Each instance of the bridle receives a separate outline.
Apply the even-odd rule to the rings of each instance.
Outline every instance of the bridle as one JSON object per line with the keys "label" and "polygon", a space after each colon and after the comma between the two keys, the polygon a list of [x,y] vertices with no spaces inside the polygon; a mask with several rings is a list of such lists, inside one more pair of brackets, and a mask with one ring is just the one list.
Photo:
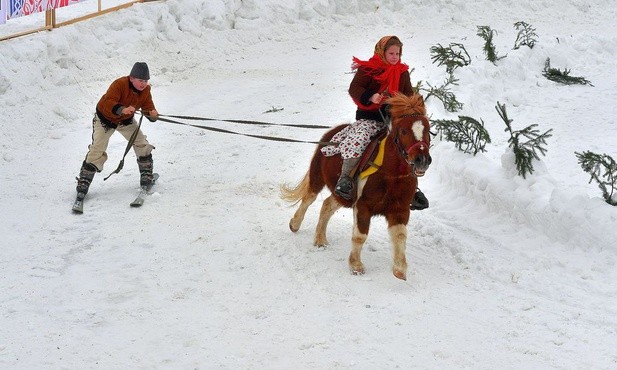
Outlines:
{"label": "bridle", "polygon": [[[401,157],[408,165],[413,166],[413,163],[410,161],[408,153],[420,146],[420,150],[423,151],[422,146],[426,146],[427,150],[430,146],[423,140],[418,141],[409,147],[408,148],[404,148],[400,141],[399,134],[400,126],[395,132],[393,137],[393,141],[398,152]],[[415,114],[406,114],[399,117],[401,118],[414,117],[418,117],[426,119],[425,115]],[[389,121],[392,121],[391,117]]]}

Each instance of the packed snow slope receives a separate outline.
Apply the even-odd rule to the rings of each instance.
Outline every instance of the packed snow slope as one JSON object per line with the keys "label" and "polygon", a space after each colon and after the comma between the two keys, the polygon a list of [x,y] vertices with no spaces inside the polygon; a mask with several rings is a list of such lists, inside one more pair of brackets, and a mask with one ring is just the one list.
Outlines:
{"label": "packed snow slope", "polygon": [[[184,369],[188,368],[347,369],[419,368],[434,369],[609,369],[617,367],[617,209],[603,201],[599,188],[579,166],[574,152],[590,151],[617,157],[614,103],[617,99],[617,37],[614,30],[617,5],[597,0],[532,1],[392,0],[170,0],[145,3],[77,24],[0,43],[0,104],[3,116],[0,144],[0,369]],[[123,171],[103,181],[118,165],[127,142],[118,134],[111,139],[108,163],[92,184],[83,216],[70,213],[77,173],[88,147],[95,104],[113,79],[128,74],[135,60],[149,63],[155,103],[161,114],[332,126],[353,121],[355,108],[347,94],[352,56],[368,59],[377,40],[392,33],[404,40],[403,61],[413,67],[412,82],[439,86],[446,78],[445,68],[431,63],[430,46],[463,43],[473,63],[454,72],[459,81],[452,91],[465,107],[458,113],[447,113],[438,99],[426,100],[432,119],[455,119],[460,114],[483,121],[492,138],[486,152],[474,156],[458,151],[452,143],[435,138],[432,149],[433,164],[419,185],[431,202],[430,209],[412,213],[408,229],[408,281],[401,281],[392,276],[389,238],[384,219],[374,219],[363,256],[367,274],[353,277],[347,267],[353,217],[351,209],[340,210],[330,222],[328,249],[311,246],[322,194],[296,235],[287,226],[295,208],[279,199],[279,185],[300,180],[315,149],[311,144],[269,141],[160,122],[143,124],[143,130],[154,145],[155,170],[162,176],[142,208],[128,207],[138,191],[138,173],[133,152],[128,153]],[[516,129],[537,124],[540,131],[553,130],[546,150],[527,179],[518,176],[504,124],[494,108],[504,103]],[[193,122],[242,133],[316,141],[325,130],[210,122]],[[589,79],[594,85],[557,85],[541,75],[547,57],[553,66]],[[486,62],[477,26],[489,26],[497,32],[493,42],[503,60]],[[513,50],[518,20],[536,27],[537,45]],[[29,20],[10,20],[3,28]]]}

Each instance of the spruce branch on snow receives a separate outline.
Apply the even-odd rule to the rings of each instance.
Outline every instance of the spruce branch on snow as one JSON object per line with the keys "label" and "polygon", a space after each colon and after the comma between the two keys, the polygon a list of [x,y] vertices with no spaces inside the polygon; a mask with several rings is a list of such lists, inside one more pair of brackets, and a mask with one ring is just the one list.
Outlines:
{"label": "spruce branch on snow", "polygon": [[518,49],[522,46],[527,46],[531,49],[533,48],[537,40],[538,35],[535,32],[535,28],[523,21],[515,22],[513,26],[517,29],[518,33],[514,45],[514,49]]}
{"label": "spruce branch on snow", "polygon": [[[527,174],[531,174],[534,170],[532,161],[533,159],[540,160],[538,153],[545,155],[547,150],[542,146],[546,145],[546,139],[552,136],[550,129],[542,134],[536,128],[538,124],[533,124],[521,130],[513,130],[511,124],[513,120],[508,118],[505,106],[497,102],[496,110],[506,125],[505,131],[510,133],[509,145],[513,150],[515,157],[515,163],[517,168],[518,174],[525,178]],[[526,137],[527,141],[523,141]]]}
{"label": "spruce branch on snow", "polygon": [[463,103],[459,102],[454,94],[450,89],[450,85],[458,85],[458,79],[455,78],[453,74],[450,73],[443,85],[438,87],[434,87],[427,82],[426,84],[430,87],[428,89],[419,87],[419,89],[426,92],[425,100],[427,100],[431,97],[434,96],[441,101],[445,109],[449,112],[455,112],[460,111],[463,107]]}
{"label": "spruce branch on snow", "polygon": [[471,63],[471,59],[464,46],[459,43],[450,43],[448,47],[443,47],[440,43],[430,48],[432,61],[439,66],[446,65],[446,72],[450,74],[457,68],[469,65]]}
{"label": "spruce branch on snow", "polygon": [[550,58],[547,58],[545,64],[543,72],[543,76],[552,81],[567,85],[578,84],[594,86],[589,80],[582,77],[578,77],[570,76],[570,69],[565,69],[562,71],[556,68],[551,68],[550,63]]}
{"label": "spruce branch on snow", "polygon": [[458,121],[454,120],[432,120],[431,122],[436,129],[444,136],[447,141],[454,142],[457,148],[465,153],[470,153],[475,156],[478,152],[485,152],[485,145],[491,142],[489,134],[485,128],[483,121],[479,122],[473,118],[466,116],[459,116]]}
{"label": "spruce branch on snow", "polygon": [[606,154],[599,154],[588,151],[581,153],[575,152],[579,163],[585,172],[589,173],[591,177],[589,183],[593,180],[597,182],[602,192],[603,197],[606,202],[613,206],[617,206],[617,196],[616,192],[617,186],[617,163],[613,158]]}
{"label": "spruce branch on snow", "polygon": [[272,108],[268,110],[263,112],[264,113],[273,113],[278,112],[284,110],[284,108],[282,107],[279,108],[272,106]]}
{"label": "spruce branch on snow", "polygon": [[485,43],[483,49],[486,56],[486,59],[494,64],[499,60],[505,58],[505,56],[498,56],[493,41],[493,36],[497,35],[497,31],[491,29],[490,26],[477,26],[477,36],[479,36],[485,40]]}

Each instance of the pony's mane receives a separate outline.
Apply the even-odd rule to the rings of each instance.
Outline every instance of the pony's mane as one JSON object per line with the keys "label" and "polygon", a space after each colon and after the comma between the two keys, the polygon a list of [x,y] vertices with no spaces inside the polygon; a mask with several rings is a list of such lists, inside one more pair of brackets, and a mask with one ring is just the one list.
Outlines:
{"label": "pony's mane", "polygon": [[395,118],[405,115],[419,115],[426,116],[426,110],[422,96],[419,94],[415,94],[411,96],[407,96],[401,93],[397,92],[395,95],[387,99],[385,103],[390,105],[390,115]]}

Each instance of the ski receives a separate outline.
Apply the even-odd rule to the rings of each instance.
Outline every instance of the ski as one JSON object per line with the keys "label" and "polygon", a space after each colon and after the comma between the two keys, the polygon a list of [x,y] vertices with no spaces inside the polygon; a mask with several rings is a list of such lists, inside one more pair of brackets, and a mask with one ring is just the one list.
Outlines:
{"label": "ski", "polygon": [[82,214],[83,212],[83,203],[85,195],[86,194],[78,193],[78,194],[72,208],[72,212]]}
{"label": "ski", "polygon": [[131,208],[132,207],[138,207],[142,206],[144,202],[146,197],[149,193],[156,181],[159,177],[159,173],[154,173],[153,176],[153,180],[151,184],[147,186],[142,186],[140,191],[138,195],[134,201],[130,203]]}

